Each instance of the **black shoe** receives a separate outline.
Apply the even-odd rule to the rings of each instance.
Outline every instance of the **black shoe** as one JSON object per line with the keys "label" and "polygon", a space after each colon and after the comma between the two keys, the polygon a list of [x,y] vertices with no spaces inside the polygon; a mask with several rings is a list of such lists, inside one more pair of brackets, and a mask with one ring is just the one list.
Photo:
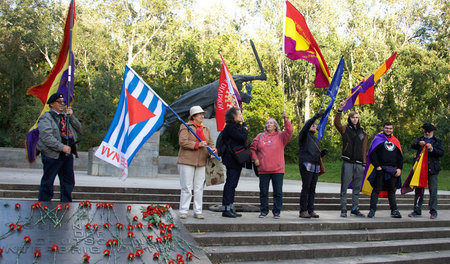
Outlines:
{"label": "black shoe", "polygon": [[236,218],[236,215],[231,212],[232,211],[226,210],[228,211],[223,211],[222,213],[222,217]]}
{"label": "black shoe", "polygon": [[347,216],[347,211],[345,210],[341,210],[340,218],[341,217],[346,218]]}
{"label": "black shoe", "polygon": [[390,216],[394,218],[402,218],[402,217],[399,211],[398,210],[394,210],[392,211]]}
{"label": "black shoe", "polygon": [[359,210],[353,210],[352,212],[351,210],[351,215],[359,217],[365,217],[364,213],[363,215]]}
{"label": "black shoe", "polygon": [[373,218],[375,215],[375,210],[371,209],[370,210],[368,214],[368,218]]}
{"label": "black shoe", "polygon": [[237,213],[234,209],[232,209],[229,211],[237,217],[242,217],[242,214]]}

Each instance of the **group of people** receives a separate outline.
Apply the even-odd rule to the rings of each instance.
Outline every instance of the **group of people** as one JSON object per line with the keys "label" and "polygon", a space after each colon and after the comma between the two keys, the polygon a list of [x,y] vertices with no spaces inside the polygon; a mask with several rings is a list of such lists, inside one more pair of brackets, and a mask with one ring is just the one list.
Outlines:
{"label": "group of people", "polygon": [[[368,179],[372,187],[368,217],[375,217],[378,199],[382,191],[387,191],[392,218],[402,218],[396,204],[395,191],[402,186],[400,178],[403,166],[403,155],[399,140],[393,136],[394,128],[392,122],[385,122],[381,133],[376,134],[368,149],[368,135],[360,125],[358,112],[349,112],[348,123],[343,125],[341,120],[344,101],[339,106],[334,119],[334,125],[342,136],[342,159],[340,199],[341,203],[341,217],[347,217],[347,190],[351,185],[352,193],[352,202],[350,214],[357,217],[364,217],[359,208],[359,197],[365,173],[369,170],[375,170]],[[248,148],[250,152],[249,157],[255,166],[259,178],[260,196],[260,219],[269,215],[269,185],[271,180],[273,189],[273,202],[272,213],[274,218],[280,218],[283,204],[283,178],[285,169],[284,150],[293,135],[293,127],[283,111],[284,131],[274,118],[269,118],[265,124],[264,131],[258,134],[250,144],[248,140],[248,128],[243,120],[240,108],[234,106],[225,113],[226,124],[223,130],[223,141],[226,147],[221,159],[226,168],[226,181],[224,185],[222,204],[222,216],[233,218],[243,216],[236,212],[234,205],[235,193],[244,164],[239,162],[233,151],[238,148]],[[47,100],[50,110],[42,115],[38,121],[39,137],[37,149],[41,154],[43,171],[38,197],[40,201],[50,201],[53,197],[53,185],[57,174],[59,178],[62,202],[71,202],[74,185],[73,157],[76,153],[76,145],[81,129],[81,123],[74,115],[71,106],[65,107],[64,96],[60,93],[55,93]],[[189,123],[180,126],[178,162],[181,190],[179,212],[179,217],[183,219],[187,218],[190,205],[193,195],[193,210],[195,218],[204,219],[202,212],[203,191],[205,182],[205,168],[210,149],[217,153],[209,128],[203,124],[205,111],[199,106],[190,107]],[[298,136],[299,154],[299,168],[302,181],[299,218],[320,218],[314,210],[315,191],[319,175],[323,172],[322,159],[329,151],[320,148],[320,142],[315,134],[317,128],[316,121],[320,116],[320,112],[305,122]],[[419,137],[410,147],[417,150],[416,160],[424,149],[428,152],[428,181],[430,197],[429,201],[430,219],[437,219],[437,197],[438,175],[441,168],[439,159],[445,154],[442,141],[434,136],[435,126],[429,123],[422,125],[424,135]],[[413,217],[421,216],[424,193],[424,188],[415,188],[414,209],[408,216]]]}
{"label": "group of people", "polygon": [[[347,217],[347,189],[352,189],[352,202],[350,215],[358,217],[366,217],[359,209],[359,196],[366,172],[372,168],[373,172],[368,179],[372,188],[368,218],[374,218],[377,208],[378,198],[387,191],[392,218],[402,218],[396,203],[395,191],[402,186],[400,177],[403,166],[403,154],[399,140],[393,136],[394,125],[390,122],[384,122],[381,133],[376,135],[368,148],[368,135],[360,125],[358,113],[351,111],[348,116],[348,123],[343,125],[341,119],[345,102],[341,102],[334,119],[334,124],[342,137],[342,157],[340,200],[341,208],[341,217]],[[249,148],[251,159],[259,177],[260,199],[260,219],[269,215],[269,185],[272,180],[273,196],[272,214],[275,219],[280,218],[283,204],[283,179],[285,168],[284,149],[292,137],[293,127],[283,111],[284,131],[274,118],[268,118],[263,131],[256,136],[250,144],[248,140],[248,128],[243,120],[240,108],[234,106],[225,113],[226,126],[223,130],[223,138],[226,148],[222,156],[222,161],[226,168],[226,180],[224,186],[222,204],[222,216],[233,218],[243,216],[236,212],[234,205],[235,192],[244,163],[239,163],[233,150],[240,148]],[[187,123],[202,141],[190,133],[184,125],[180,126],[179,137],[180,148],[178,158],[181,190],[179,216],[183,219],[187,218],[192,195],[194,196],[193,209],[195,218],[204,219],[202,212],[202,201],[206,161],[209,155],[208,146],[217,154],[214,142],[211,137],[209,128],[203,124],[204,112],[200,106],[195,106],[190,109],[189,123]],[[298,135],[299,153],[299,169],[302,181],[302,189],[300,195],[300,218],[320,218],[314,209],[315,192],[319,175],[323,173],[322,157],[328,154],[328,149],[321,149],[319,140],[315,135],[317,128],[316,120],[322,115],[318,113],[307,120]],[[424,136],[419,137],[410,147],[417,150],[417,158],[425,146],[428,152],[428,177],[430,197],[429,206],[431,219],[437,218],[437,178],[440,168],[439,158],[443,156],[444,152],[442,141],[434,136],[435,126],[429,123],[422,125]],[[407,216],[412,217],[421,216],[424,188],[415,188],[414,210]]]}

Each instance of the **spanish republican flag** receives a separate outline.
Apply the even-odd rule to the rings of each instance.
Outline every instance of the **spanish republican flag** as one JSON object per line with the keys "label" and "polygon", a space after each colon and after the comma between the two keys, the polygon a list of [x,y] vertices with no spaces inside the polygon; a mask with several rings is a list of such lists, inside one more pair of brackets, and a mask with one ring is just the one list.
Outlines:
{"label": "spanish republican flag", "polygon": [[[393,135],[388,139],[384,133],[380,133],[376,135],[371,143],[369,150],[366,157],[366,166],[364,174],[364,178],[361,192],[367,195],[371,196],[373,188],[371,184],[375,181],[376,173],[375,168],[370,160],[370,155],[375,148],[380,144],[382,144],[387,141],[391,142],[402,152],[401,146],[399,140]],[[387,191],[382,190],[379,194],[379,198],[384,198],[388,197],[387,195]],[[397,188],[401,188],[401,179],[399,175],[397,183]]]}
{"label": "spanish republican flag", "polygon": [[221,54],[222,65],[219,82],[217,99],[216,104],[216,119],[217,131],[222,131],[225,126],[225,112],[232,107],[240,107],[242,110],[242,101],[239,92],[232,76],[224,60]]}
{"label": "spanish republican flag", "polygon": [[355,105],[371,104],[374,103],[374,87],[375,83],[379,80],[381,76],[389,70],[395,59],[398,52],[394,52],[373,74],[366,78],[361,81],[356,87],[352,88],[351,97],[347,101],[346,105],[344,106],[343,111],[349,110]]}
{"label": "spanish republican flag", "polygon": [[75,9],[75,1],[72,0],[68,12],[65,24],[63,41],[60,50],[57,60],[48,76],[44,82],[28,89],[27,93],[39,99],[43,105],[43,108],[38,118],[27,134],[26,143],[27,158],[30,163],[34,162],[36,158],[36,145],[39,139],[39,133],[37,125],[40,116],[41,116],[50,109],[46,103],[49,97],[56,92],[62,93],[66,102],[68,102],[68,86],[70,83],[70,102],[73,102],[73,81],[74,59],[73,54],[71,49],[72,33],[75,29],[76,16]]}
{"label": "spanish republican flag", "polygon": [[284,39],[284,52],[290,60],[295,60],[302,59],[307,61],[316,65],[316,70],[315,87],[328,87],[331,82],[330,72],[321,52],[319,47],[310,31],[302,14],[288,1],[286,1],[285,10]]}
{"label": "spanish republican flag", "polygon": [[403,185],[401,191],[401,195],[412,191],[416,188],[426,188],[428,185],[428,150],[426,146],[424,146],[421,153],[417,158],[415,163],[408,177]]}

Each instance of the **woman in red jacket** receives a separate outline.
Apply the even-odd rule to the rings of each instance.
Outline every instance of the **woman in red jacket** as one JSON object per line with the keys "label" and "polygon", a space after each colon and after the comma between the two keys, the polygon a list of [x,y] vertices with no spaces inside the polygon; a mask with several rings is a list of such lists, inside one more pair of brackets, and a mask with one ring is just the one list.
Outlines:
{"label": "woman in red jacket", "polygon": [[274,202],[272,211],[274,218],[280,218],[280,214],[282,207],[282,192],[283,178],[285,169],[284,150],[285,147],[291,138],[293,133],[293,129],[291,124],[284,111],[282,115],[284,120],[285,131],[281,131],[280,127],[275,119],[269,118],[265,125],[265,132],[258,134],[254,139],[251,145],[252,159],[257,167],[260,181],[260,213],[259,217],[263,218],[267,216],[269,211],[268,200],[268,193],[270,180],[272,180],[273,192],[273,198]]}

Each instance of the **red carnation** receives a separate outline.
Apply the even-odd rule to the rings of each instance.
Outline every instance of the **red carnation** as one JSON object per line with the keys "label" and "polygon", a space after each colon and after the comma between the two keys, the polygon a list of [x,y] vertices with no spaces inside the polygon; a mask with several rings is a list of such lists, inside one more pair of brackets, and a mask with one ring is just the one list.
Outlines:
{"label": "red carnation", "polygon": [[149,223],[151,224],[148,224],[148,229],[153,229],[153,224]]}
{"label": "red carnation", "polygon": [[91,224],[89,223],[88,222],[85,226],[86,229],[90,229],[91,228]]}
{"label": "red carnation", "polygon": [[98,224],[94,224],[92,227],[94,230],[98,230],[98,226],[99,228]]}
{"label": "red carnation", "polygon": [[134,229],[133,225],[129,224],[127,227],[128,230],[133,230]]}
{"label": "red carnation", "polygon": [[17,223],[16,229],[19,231],[21,231],[23,227],[22,225],[18,224]]}
{"label": "red carnation", "polygon": [[9,226],[10,230],[14,230],[16,226],[14,223],[13,223],[9,224]]}
{"label": "red carnation", "polygon": [[193,253],[191,252],[187,252],[186,254],[186,258],[189,260],[191,260],[193,257]]}
{"label": "red carnation", "polygon": [[35,250],[33,254],[34,254],[35,258],[41,257],[41,252],[39,250]]}
{"label": "red carnation", "polygon": [[167,263],[170,264],[174,264],[176,263],[172,260],[171,260]]}
{"label": "red carnation", "polygon": [[165,207],[167,209],[171,208],[170,204],[166,204]]}
{"label": "red carnation", "polygon": [[110,226],[110,224],[109,223],[105,223],[104,222],[103,227],[108,229]]}
{"label": "red carnation", "polygon": [[177,260],[183,259],[183,256],[181,254],[177,254],[176,257]]}
{"label": "red carnation", "polygon": [[105,249],[103,253],[105,256],[110,256],[111,252],[109,251],[111,250]]}
{"label": "red carnation", "polygon": [[64,205],[65,209],[70,209],[70,204],[66,204]]}
{"label": "red carnation", "polygon": [[4,249],[0,248],[0,256],[3,252],[3,250]]}
{"label": "red carnation", "polygon": [[153,254],[153,258],[155,259],[159,259],[160,255],[160,253],[156,252]]}
{"label": "red carnation", "polygon": [[15,209],[20,209],[21,205],[18,203],[15,204]]}
{"label": "red carnation", "polygon": [[147,238],[147,240],[152,241],[153,237],[154,236],[148,235]]}
{"label": "red carnation", "polygon": [[140,229],[144,228],[143,227],[143,224],[139,222],[139,223],[136,224],[136,227]]}
{"label": "red carnation", "polygon": [[159,243],[163,242],[162,241],[162,239],[163,238],[160,237],[156,238],[156,241]]}
{"label": "red carnation", "polygon": [[113,244],[113,240],[108,240],[106,243],[107,246],[111,246]]}
{"label": "red carnation", "polygon": [[46,205],[44,205],[43,208],[46,212],[48,210],[48,206]]}
{"label": "red carnation", "polygon": [[59,248],[57,244],[53,244],[52,248],[51,249],[51,250],[56,252],[57,250],[58,252]]}
{"label": "red carnation", "polygon": [[138,221],[138,216],[134,216],[133,219],[133,221]]}
{"label": "red carnation", "polygon": [[136,256],[141,256],[143,254],[143,250],[141,249],[137,249],[135,253]]}
{"label": "red carnation", "polygon": [[56,207],[57,212],[58,211],[61,211],[62,209],[62,205],[60,204],[59,203]]}
{"label": "red carnation", "polygon": [[177,264],[185,264],[184,260],[183,259],[179,259],[177,262]]}
{"label": "red carnation", "polygon": [[114,239],[113,241],[112,239],[113,245],[118,245],[118,243],[119,245],[118,240]]}
{"label": "red carnation", "polygon": [[131,260],[133,260],[135,257],[134,253],[129,253],[128,255],[128,259]]}
{"label": "red carnation", "polygon": [[31,242],[31,238],[29,236],[25,236],[24,239],[26,243],[30,243]]}
{"label": "red carnation", "polygon": [[82,256],[84,257],[82,257],[85,262],[89,262],[90,258],[90,257],[87,253]]}
{"label": "red carnation", "polygon": [[127,211],[131,211],[132,207],[133,206],[129,205],[127,207]]}
{"label": "red carnation", "polygon": [[127,236],[130,237],[134,237],[134,233],[131,231],[129,232],[128,232]]}

